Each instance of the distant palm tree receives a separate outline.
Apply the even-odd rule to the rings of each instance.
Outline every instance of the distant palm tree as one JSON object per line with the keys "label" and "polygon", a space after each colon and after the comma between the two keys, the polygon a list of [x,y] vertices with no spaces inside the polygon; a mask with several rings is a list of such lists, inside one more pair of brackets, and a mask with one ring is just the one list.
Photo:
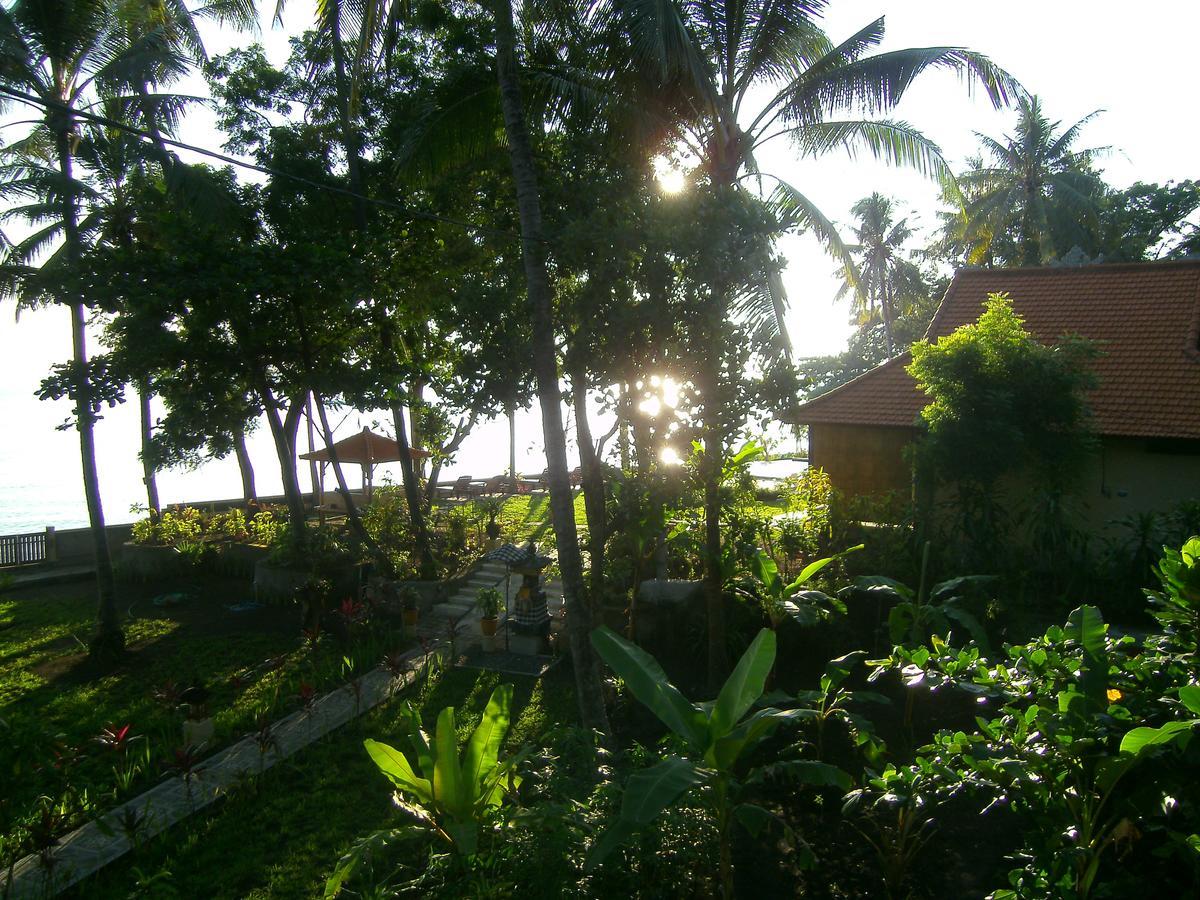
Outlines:
{"label": "distant palm tree", "polygon": [[836,299],[853,292],[852,310],[857,314],[860,325],[870,322],[878,315],[883,323],[888,357],[894,356],[893,323],[916,303],[927,298],[928,290],[918,265],[904,256],[903,245],[914,235],[906,219],[894,220],[892,200],[876,192],[856,202],[850,210],[859,222],[852,228],[858,242],[847,247],[856,258],[856,271],[843,271],[844,281]]}
{"label": "distant palm tree", "polygon": [[948,215],[947,240],[965,254],[968,262],[979,263],[1006,256],[1003,241],[1012,241],[1007,253],[1009,264],[1037,265],[1072,248],[1062,245],[1097,221],[1101,194],[1091,163],[1108,148],[1074,149],[1084,127],[1102,111],[1096,110],[1062,131],[1060,122],[1047,120],[1038,97],[1019,98],[1017,124],[1013,133],[998,139],[978,134],[984,156],[978,159],[958,179],[965,202],[960,213]]}
{"label": "distant palm tree", "polygon": [[[959,47],[943,46],[870,53],[884,38],[885,26],[882,16],[840,43],[834,43],[816,22],[827,0],[750,0],[744,3],[676,3],[669,0],[611,0],[612,14],[627,32],[631,51],[623,50],[659,87],[659,114],[675,117],[666,141],[679,141],[693,154],[714,185],[757,190],[765,177],[775,185],[768,195],[785,226],[812,232],[839,261],[853,262],[833,223],[800,189],[782,177],[760,171],[755,153],[775,138],[789,138],[801,158],[818,158],[836,149],[854,155],[864,150],[893,164],[908,166],[943,180],[952,177],[937,145],[908,123],[879,116],[894,109],[916,77],[927,69],[948,69],[983,87],[995,107],[1006,105],[1023,93],[1016,81],[984,55]],[[785,342],[782,299],[765,287],[744,302],[759,305],[758,316],[774,315],[781,340]]]}
{"label": "distant palm tree", "polygon": [[[839,44],[831,40],[816,22],[827,0],[762,0],[695,2],[668,0],[611,0],[606,9],[613,29],[626,35],[611,64],[617,72],[632,66],[648,86],[648,98],[666,125],[659,133],[660,148],[687,147],[717,193],[746,190],[761,195],[764,177],[775,183],[767,197],[784,227],[810,231],[852,272],[855,262],[831,221],[801,190],[777,175],[761,172],[754,154],[769,141],[787,137],[801,157],[818,158],[833,150],[868,151],[876,157],[947,180],[951,174],[938,146],[906,122],[879,117],[894,109],[916,77],[928,69],[948,69],[983,87],[995,107],[1007,104],[1022,91],[1014,79],[984,56],[960,47],[933,47],[870,53],[884,39],[885,27],[882,16]],[[720,684],[725,657],[720,540],[720,479],[723,432],[716,395],[718,361],[712,358],[701,394],[707,397],[703,413],[706,573],[710,686]],[[713,322],[733,316],[758,323],[773,321],[780,349],[790,356],[783,319],[785,304],[780,286],[765,273],[755,286],[714,285]]]}

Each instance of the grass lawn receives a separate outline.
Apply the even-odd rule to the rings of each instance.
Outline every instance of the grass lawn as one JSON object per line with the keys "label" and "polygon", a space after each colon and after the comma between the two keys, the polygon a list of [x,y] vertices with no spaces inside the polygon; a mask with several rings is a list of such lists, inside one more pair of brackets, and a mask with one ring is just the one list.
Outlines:
{"label": "grass lawn", "polygon": [[[158,585],[123,585],[118,589],[130,653],[116,669],[99,671],[87,660],[85,643],[94,626],[95,591],[88,582],[24,589],[0,595],[0,784],[0,865],[27,851],[27,827],[49,803],[63,815],[55,830],[64,831],[155,784],[182,741],[183,709],[171,693],[199,682],[210,690],[209,710],[216,728],[210,751],[248,733],[259,715],[280,716],[294,707],[302,680],[319,687],[341,678],[343,650],[327,638],[313,655],[304,644],[296,609],[270,606],[238,613],[226,607],[253,598],[248,581],[197,575]],[[102,746],[96,739],[107,726],[127,726],[137,737],[124,752]],[[383,652],[366,645],[353,658],[356,668],[377,663]],[[155,606],[154,599],[166,593],[181,593],[186,599],[174,606]]]}
{"label": "grass lawn", "polygon": [[[555,537],[551,520],[549,496],[546,492],[537,494],[513,495],[505,498],[496,519],[502,530],[502,540],[515,542],[519,544],[531,539],[539,544],[554,545]],[[576,490],[574,498],[575,521],[578,529],[585,529],[587,522],[583,494]],[[471,510],[480,521],[481,528],[487,517],[479,500],[468,500],[449,504],[449,506]]]}
{"label": "grass lawn", "polygon": [[[156,897],[253,898],[297,898],[322,896],[325,881],[336,863],[356,839],[373,830],[399,823],[403,816],[391,802],[392,788],[368,757],[361,742],[368,737],[400,745],[400,719],[403,697],[397,697],[284,761],[219,804],[187,820],[79,886],[71,896],[94,898]],[[426,729],[432,732],[437,713],[447,705],[455,706],[462,740],[477,724],[493,688],[504,680],[515,683],[514,723],[507,740],[506,753],[535,740],[554,722],[573,721],[576,715],[570,670],[561,665],[541,679],[506,676],[466,669],[451,669],[435,674],[405,695],[420,708]]]}

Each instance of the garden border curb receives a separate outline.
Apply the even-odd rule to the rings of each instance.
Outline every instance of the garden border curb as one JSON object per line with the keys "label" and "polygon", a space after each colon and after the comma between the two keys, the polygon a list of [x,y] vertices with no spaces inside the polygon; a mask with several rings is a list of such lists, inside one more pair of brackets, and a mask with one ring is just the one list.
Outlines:
{"label": "garden border curb", "polygon": [[429,648],[418,646],[401,657],[402,673],[395,675],[383,665],[315,700],[310,709],[298,710],[276,721],[271,727],[272,744],[263,751],[253,734],[227,747],[200,763],[190,778],[174,776],[62,837],[49,851],[50,866],[44,865],[42,853],[28,854],[0,876],[0,897],[24,900],[58,895],[129,852],[135,846],[119,824],[125,814],[143,814],[146,824],[134,835],[141,844],[222,798],[247,781],[394,696],[400,690],[409,687],[432,658],[443,658],[447,649],[441,642]]}

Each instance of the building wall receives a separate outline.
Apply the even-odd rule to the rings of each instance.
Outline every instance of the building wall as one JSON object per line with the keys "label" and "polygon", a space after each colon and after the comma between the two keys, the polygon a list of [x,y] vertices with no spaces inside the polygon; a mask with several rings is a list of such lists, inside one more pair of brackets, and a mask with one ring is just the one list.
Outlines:
{"label": "building wall", "polygon": [[[1074,505],[1080,526],[1091,535],[1119,534],[1114,522],[1143,512],[1167,512],[1184,500],[1200,500],[1200,442],[1167,442],[1143,439],[1102,437],[1099,449],[1084,465],[1074,493]],[[810,463],[827,471],[834,486],[849,495],[879,494],[891,491],[908,492],[911,488],[911,468],[904,458],[904,448],[915,436],[916,430],[876,426],[810,425]],[[1001,486],[1011,513],[1021,517],[1034,499],[1029,481],[1019,475],[1009,479]],[[949,497],[939,490],[942,500]]]}
{"label": "building wall", "polygon": [[1200,442],[1166,442],[1125,438],[1104,438],[1099,451],[1085,467],[1077,493],[1082,507],[1081,516],[1089,531],[1098,534],[1112,531],[1111,522],[1139,513],[1153,511],[1168,511],[1184,500],[1200,499]]}
{"label": "building wall", "polygon": [[904,458],[903,448],[914,439],[916,431],[908,428],[850,425],[812,424],[809,428],[809,464],[825,469],[835,487],[848,495],[868,495],[897,491],[907,494],[911,491],[912,475],[910,466]]}

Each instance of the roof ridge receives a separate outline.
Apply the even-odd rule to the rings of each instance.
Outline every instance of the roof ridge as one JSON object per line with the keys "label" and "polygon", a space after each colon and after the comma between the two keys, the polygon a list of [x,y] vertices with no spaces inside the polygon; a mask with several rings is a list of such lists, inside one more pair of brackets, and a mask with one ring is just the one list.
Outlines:
{"label": "roof ridge", "polygon": [[984,274],[992,276],[1039,273],[1061,275],[1084,273],[1093,273],[1099,269],[1106,271],[1170,268],[1200,267],[1200,257],[1190,257],[1181,259],[1122,261],[1092,263],[1076,266],[1055,266],[1047,265],[1010,267],[960,266],[955,269],[953,281],[960,275]]}
{"label": "roof ridge", "polygon": [[[1103,342],[1108,351],[1094,363],[1100,383],[1091,398],[1100,433],[1111,436],[1168,436],[1200,440],[1200,259],[1114,264],[1067,269],[1005,270],[959,270],[944,295],[926,333],[927,340],[977,318],[986,294],[1007,292],[1014,298],[1014,308],[1028,320],[1025,328],[1047,345],[1063,333],[1078,333]],[[912,356],[906,352],[802,404],[789,421],[828,424],[910,427],[926,400],[904,366]]]}
{"label": "roof ridge", "polygon": [[923,335],[923,339],[927,341],[931,340],[936,328],[940,323],[945,311],[951,306],[951,294],[955,291],[955,287],[958,282],[958,271],[956,271],[942,297],[942,298]]}

